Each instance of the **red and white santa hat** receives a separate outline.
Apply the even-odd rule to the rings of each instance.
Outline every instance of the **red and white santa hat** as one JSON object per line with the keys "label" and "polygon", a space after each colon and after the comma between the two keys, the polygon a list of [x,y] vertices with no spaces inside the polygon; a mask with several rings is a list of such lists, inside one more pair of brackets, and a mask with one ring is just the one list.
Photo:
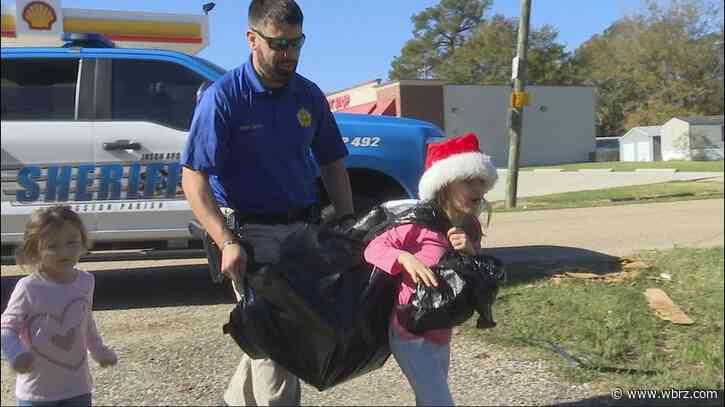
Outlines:
{"label": "red and white santa hat", "polygon": [[438,191],[450,183],[458,179],[479,178],[485,180],[485,193],[494,187],[498,177],[496,170],[491,161],[490,157],[480,151],[478,139],[474,133],[469,133],[462,136],[447,139],[439,143],[428,144],[426,154],[425,171],[419,182],[419,196],[421,200],[432,200]]}

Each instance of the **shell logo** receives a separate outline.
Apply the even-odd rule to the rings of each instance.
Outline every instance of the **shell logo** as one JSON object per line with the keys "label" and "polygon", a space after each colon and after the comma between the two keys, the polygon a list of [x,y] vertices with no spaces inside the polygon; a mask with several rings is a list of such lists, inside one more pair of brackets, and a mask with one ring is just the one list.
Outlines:
{"label": "shell logo", "polygon": [[23,20],[27,22],[30,29],[41,30],[51,30],[52,25],[57,21],[57,17],[53,8],[45,2],[39,1],[34,1],[27,4],[23,10],[22,15]]}

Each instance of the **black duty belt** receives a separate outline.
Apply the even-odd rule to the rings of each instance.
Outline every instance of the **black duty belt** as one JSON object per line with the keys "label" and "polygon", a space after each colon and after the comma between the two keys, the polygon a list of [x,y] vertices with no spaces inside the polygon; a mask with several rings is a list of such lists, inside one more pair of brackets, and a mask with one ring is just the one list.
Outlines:
{"label": "black duty belt", "polygon": [[289,224],[297,222],[304,222],[318,224],[321,222],[321,212],[319,204],[314,204],[307,207],[294,209],[287,212],[277,213],[269,213],[259,214],[255,213],[235,212],[236,219],[239,224],[249,223],[256,224]]}

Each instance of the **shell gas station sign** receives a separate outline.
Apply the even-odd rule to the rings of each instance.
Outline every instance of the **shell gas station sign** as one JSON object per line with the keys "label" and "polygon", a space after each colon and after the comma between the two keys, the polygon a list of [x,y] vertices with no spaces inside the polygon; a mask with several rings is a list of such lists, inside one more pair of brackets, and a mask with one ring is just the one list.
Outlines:
{"label": "shell gas station sign", "polygon": [[2,4],[0,19],[2,47],[25,47],[60,46],[64,43],[61,39],[62,33],[91,33],[103,35],[120,47],[127,48],[149,48],[168,49],[195,55],[208,45],[208,19],[206,15],[159,13],[107,10],[62,8],[60,0],[16,0],[14,4]]}

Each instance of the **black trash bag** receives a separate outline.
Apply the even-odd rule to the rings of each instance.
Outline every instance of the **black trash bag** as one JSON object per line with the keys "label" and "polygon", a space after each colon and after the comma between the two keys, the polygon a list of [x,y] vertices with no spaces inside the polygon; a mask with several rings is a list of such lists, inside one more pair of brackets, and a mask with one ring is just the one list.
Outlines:
{"label": "black trash bag", "polygon": [[459,325],[469,319],[472,315],[474,310],[467,295],[470,289],[462,276],[452,269],[434,266],[432,269],[438,281],[438,287],[428,287],[423,284],[419,283],[407,304],[398,305],[396,312],[401,325],[414,334],[420,334],[430,330],[448,328]]}
{"label": "black trash bag", "polygon": [[472,316],[475,309],[479,314],[477,328],[490,328],[496,325],[492,313],[492,307],[498,292],[498,284],[505,279],[505,271],[500,260],[494,257],[482,255],[473,256],[458,252],[448,252],[439,263],[431,268],[435,274],[438,282],[438,287],[429,287],[421,283],[418,284],[408,303],[399,305],[396,310],[399,321],[404,328],[415,334],[421,334],[429,330],[449,328],[462,324]]}
{"label": "black trash bag", "polygon": [[459,253],[459,258],[462,264],[460,271],[471,286],[469,298],[473,307],[479,315],[476,326],[480,329],[492,328],[497,325],[493,318],[492,307],[498,294],[500,284],[506,280],[506,274],[505,269],[501,260],[493,256],[482,255],[474,256],[468,256]]}
{"label": "black trash bag", "polygon": [[345,235],[311,225],[289,237],[281,244],[281,261],[247,273],[244,296],[232,312],[225,330],[247,354],[254,358],[268,357],[320,391],[382,367],[390,354],[388,339],[388,321],[394,302],[397,280],[365,263],[361,256],[362,242]]}
{"label": "black trash bag", "polygon": [[402,200],[389,201],[374,208],[345,231],[352,238],[369,242],[377,236],[394,227],[406,224],[417,224],[444,234],[451,226],[444,214],[437,206],[430,202],[407,199]]}
{"label": "black trash bag", "polygon": [[266,326],[259,322],[271,320],[270,304],[262,297],[257,296],[255,290],[250,288],[248,284],[244,284],[243,289],[244,293],[241,299],[230,315],[230,322],[223,326],[223,332],[230,335],[245,353],[251,358],[256,359],[269,357],[269,355],[264,347],[258,344],[264,343],[264,338],[268,337],[269,333],[265,332]]}

